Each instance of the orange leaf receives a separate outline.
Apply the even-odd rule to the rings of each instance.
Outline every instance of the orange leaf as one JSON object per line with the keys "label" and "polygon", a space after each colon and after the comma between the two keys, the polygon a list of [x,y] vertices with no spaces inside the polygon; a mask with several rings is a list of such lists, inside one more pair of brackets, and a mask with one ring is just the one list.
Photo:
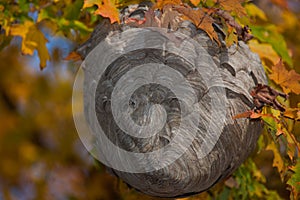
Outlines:
{"label": "orange leaf", "polygon": [[287,9],[288,8],[288,4],[286,0],[270,0],[275,4],[276,4],[281,7]]}
{"label": "orange leaf", "polygon": [[84,3],[83,8],[90,7],[97,4],[98,8],[94,13],[110,19],[111,23],[117,22],[119,23],[120,21],[119,16],[119,12],[116,5],[114,0],[85,0]]}
{"label": "orange leaf", "polygon": [[163,9],[164,6],[169,4],[170,5],[181,5],[182,3],[182,1],[180,0],[157,0],[156,4],[153,6],[155,10],[156,9]]}
{"label": "orange leaf", "polygon": [[211,39],[212,40],[214,40],[219,44],[217,45],[221,46],[221,44],[218,38],[218,36],[213,27],[212,24],[214,21],[214,19],[212,18],[206,13],[202,10],[200,9],[195,10],[190,7],[179,6],[175,6],[174,9],[185,16],[194,23],[196,27],[201,29],[205,31]]}
{"label": "orange leaf", "polygon": [[254,112],[253,110],[249,110],[251,111],[247,111],[243,113],[238,114],[232,117],[232,119],[245,118],[257,119],[261,117],[262,115],[262,114]]}
{"label": "orange leaf", "polygon": [[300,94],[300,74],[296,73],[295,70],[292,70],[288,71],[285,67],[281,59],[276,65],[272,67],[272,72],[269,76],[270,80],[271,79],[283,89],[284,93],[288,93],[292,92],[296,94]]}
{"label": "orange leaf", "polygon": [[73,51],[74,52],[71,52],[68,56],[63,59],[66,60],[70,60],[77,61],[82,60],[82,59],[80,55],[80,54],[77,53]]}
{"label": "orange leaf", "polygon": [[277,127],[277,131],[275,135],[278,137],[284,134],[282,130],[278,128]]}
{"label": "orange leaf", "polygon": [[238,114],[232,117],[232,119],[247,118],[251,116],[252,112],[253,111],[246,111],[246,112]]}
{"label": "orange leaf", "polygon": [[284,117],[291,119],[298,120],[300,112],[300,108],[286,108],[285,112],[283,113]]}
{"label": "orange leaf", "polygon": [[250,116],[251,119],[256,119],[262,117],[262,114],[254,112],[255,111],[250,111],[252,112]]}
{"label": "orange leaf", "polygon": [[238,16],[242,17],[240,16],[246,16],[246,12],[245,8],[240,4],[244,2],[244,0],[216,0],[216,3],[219,3],[224,9],[225,10],[231,12],[235,12]]}
{"label": "orange leaf", "polygon": [[190,1],[194,6],[198,6],[198,4],[199,4],[201,0],[190,0]]}

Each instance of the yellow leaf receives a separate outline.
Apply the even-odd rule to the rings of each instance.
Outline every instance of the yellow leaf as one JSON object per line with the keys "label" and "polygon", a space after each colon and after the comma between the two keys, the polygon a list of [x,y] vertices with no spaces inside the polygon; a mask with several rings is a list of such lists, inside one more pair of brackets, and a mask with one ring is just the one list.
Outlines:
{"label": "yellow leaf", "polygon": [[273,64],[277,63],[280,59],[280,58],[276,52],[274,50],[270,44],[264,43],[259,43],[257,40],[253,39],[254,40],[250,40],[248,44],[251,50],[259,55],[261,59],[266,59],[272,62],[272,64]]}
{"label": "yellow leaf", "polygon": [[30,21],[27,21],[23,24],[19,24],[12,27],[11,26],[10,34],[14,36],[21,36],[22,38],[22,53],[24,54],[33,55],[34,51],[37,50],[39,56],[40,62],[40,68],[42,69],[46,66],[47,60],[51,59],[50,58],[46,44],[48,42],[43,33],[38,29],[37,25]]}
{"label": "yellow leaf", "polygon": [[296,94],[300,94],[300,74],[299,74],[295,72],[297,71],[293,70],[288,71],[285,67],[281,59],[277,64],[272,67],[272,72],[269,76],[270,80],[271,79],[283,89],[284,93],[288,93],[292,92]]}
{"label": "yellow leaf", "polygon": [[246,10],[249,16],[251,16],[256,17],[265,21],[267,21],[267,18],[264,12],[265,11],[263,11],[254,4],[252,3],[248,3],[250,4],[246,4],[245,7]]}
{"label": "yellow leaf", "polygon": [[283,178],[283,174],[285,170],[284,162],[281,156],[279,151],[276,146],[274,142],[272,141],[266,148],[266,150],[270,150],[272,151],[274,156],[273,161],[273,167],[276,167],[281,176],[281,178]]}
{"label": "yellow leaf", "polygon": [[92,6],[97,5],[99,8],[101,6],[102,2],[102,0],[84,0],[83,8],[92,7]]}

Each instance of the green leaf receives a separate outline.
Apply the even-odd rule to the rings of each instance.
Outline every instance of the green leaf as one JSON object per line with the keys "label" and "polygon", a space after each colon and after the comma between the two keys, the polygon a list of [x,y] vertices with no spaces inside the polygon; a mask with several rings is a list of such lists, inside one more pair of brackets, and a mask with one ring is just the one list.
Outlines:
{"label": "green leaf", "polygon": [[83,1],[81,0],[76,0],[73,4],[69,5],[65,10],[65,14],[64,17],[69,20],[74,20],[78,19],[81,11],[81,9],[83,5]]}
{"label": "green leaf", "polygon": [[291,177],[287,182],[288,186],[289,184],[291,188],[291,195],[293,198],[294,199],[298,199],[297,197],[299,196],[300,190],[300,159],[298,159],[297,163],[293,170],[294,172],[294,173]]}
{"label": "green leaf", "polygon": [[273,48],[282,58],[292,69],[293,67],[293,63],[291,58],[288,52],[288,49],[285,41],[283,36],[279,33],[274,25],[268,25],[266,26],[250,26],[252,33],[256,38],[262,42],[268,43],[272,45]]}

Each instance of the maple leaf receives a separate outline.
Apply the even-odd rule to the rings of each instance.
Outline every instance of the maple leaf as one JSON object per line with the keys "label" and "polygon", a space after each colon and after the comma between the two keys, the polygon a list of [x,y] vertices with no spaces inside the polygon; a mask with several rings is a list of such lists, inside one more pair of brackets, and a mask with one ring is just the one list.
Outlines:
{"label": "maple leaf", "polygon": [[182,14],[189,20],[191,20],[196,27],[201,29],[205,31],[211,39],[211,40],[215,40],[217,42],[220,47],[221,45],[217,33],[216,33],[212,24],[214,21],[215,20],[202,10],[200,9],[195,10],[190,7],[179,6],[175,6],[174,9],[175,10]]}
{"label": "maple leaf", "polygon": [[221,8],[222,6],[224,10],[231,12],[235,12],[239,17],[246,16],[246,12],[245,8],[240,4],[244,2],[244,0],[215,0],[215,2],[220,4]]}
{"label": "maple leaf", "polygon": [[269,76],[270,79],[272,80],[282,88],[285,93],[289,93],[292,92],[296,94],[300,94],[300,74],[299,74],[295,72],[297,71],[293,70],[288,71],[285,67],[281,59],[277,64],[272,67],[272,72]]}
{"label": "maple leaf", "polygon": [[94,13],[110,19],[111,23],[120,22],[119,16],[119,12],[117,8],[116,4],[114,0],[85,0],[84,3],[83,8],[90,7],[94,5],[97,5],[98,8]]}
{"label": "maple leaf", "polygon": [[182,3],[182,1],[180,0],[157,0],[156,4],[152,7],[155,9],[159,9],[161,10],[165,7],[163,6],[170,5],[181,5]]}
{"label": "maple leaf", "polygon": [[35,50],[37,50],[40,61],[40,68],[43,69],[46,65],[48,59],[49,61],[50,57],[46,44],[48,42],[43,33],[38,29],[37,24],[34,23],[30,21],[25,21],[25,23],[23,24],[19,24],[12,26],[10,30],[10,34],[14,36],[21,36],[22,38],[22,45],[21,49],[23,54],[31,55],[32,56],[33,55]]}

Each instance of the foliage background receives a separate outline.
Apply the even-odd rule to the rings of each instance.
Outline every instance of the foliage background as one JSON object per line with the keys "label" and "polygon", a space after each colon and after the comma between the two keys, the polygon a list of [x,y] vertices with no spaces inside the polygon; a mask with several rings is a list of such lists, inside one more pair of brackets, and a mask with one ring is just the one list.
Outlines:
{"label": "foliage background", "polygon": [[[82,0],[27,1],[21,0],[14,1],[0,1],[0,71],[0,186],[0,199],[92,199],[156,199],[137,192],[107,173],[102,165],[94,161],[85,149],[79,139],[72,118],[71,104],[72,86],[77,69],[80,65],[80,61],[68,61],[63,59],[79,44],[86,40],[95,26],[103,17],[91,14],[96,10],[95,6],[86,6]],[[297,199],[300,183],[300,166],[297,165],[298,149],[294,150],[293,160],[288,160],[284,143],[284,139],[273,138],[267,127],[259,140],[257,149],[249,159],[237,170],[233,176],[224,182],[218,184],[210,190],[187,199]],[[287,70],[294,70],[300,74],[300,36],[298,32],[300,28],[300,3],[295,0],[262,0],[253,2],[263,11],[248,9],[249,18],[239,19],[241,23],[251,25],[256,39],[249,42],[250,47],[260,55],[267,73],[272,74],[272,68],[281,56],[285,62]],[[289,132],[298,138],[300,133],[300,122],[295,119],[285,119]],[[281,100],[286,106],[295,108],[299,107],[300,95],[291,91],[289,101],[285,102]],[[255,27],[273,25],[265,37],[266,29],[260,32]],[[118,0],[118,4],[111,4],[112,10],[117,6],[121,6],[126,2]],[[281,91],[281,86],[270,80],[270,85]],[[280,43],[281,38],[286,41],[287,47]],[[127,1],[128,5],[139,1]],[[45,68],[41,72],[38,68]]]}

